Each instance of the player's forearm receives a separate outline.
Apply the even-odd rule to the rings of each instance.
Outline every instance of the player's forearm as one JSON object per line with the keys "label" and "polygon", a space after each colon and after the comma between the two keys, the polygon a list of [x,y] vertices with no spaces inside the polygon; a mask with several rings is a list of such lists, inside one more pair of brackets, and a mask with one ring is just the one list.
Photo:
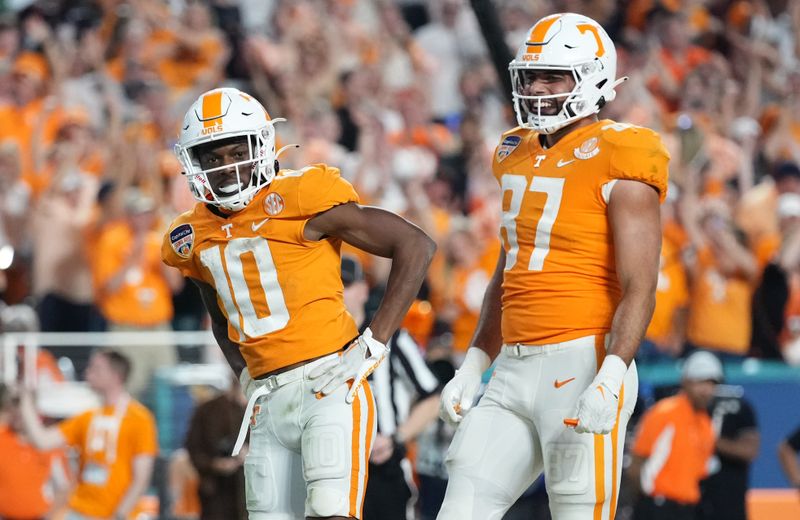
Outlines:
{"label": "player's forearm", "polygon": [[227,362],[237,377],[242,371],[246,367],[246,363],[239,349],[239,345],[231,341],[228,336],[227,324],[220,324],[212,320],[212,332]]}
{"label": "player's forearm", "polygon": [[619,356],[628,365],[633,360],[646,331],[648,325],[652,317],[655,306],[655,287],[648,284],[642,287],[632,288],[624,292],[623,296],[617,308],[612,322],[610,343],[607,353]]}
{"label": "player's forearm", "polygon": [[616,364],[619,370],[621,363],[614,356],[618,356],[626,366],[632,361],[642,340],[654,310],[662,237],[658,193],[648,185],[634,181],[618,181],[610,200],[608,212],[612,229],[617,273],[622,295],[612,320],[608,357],[602,366]]}
{"label": "player's forearm", "polygon": [[494,272],[485,292],[478,323],[470,345],[483,350],[492,361],[499,353],[502,345],[501,314],[502,307],[501,303],[503,275],[505,266],[505,253],[501,252]]}
{"label": "player's forearm", "polygon": [[189,278],[198,288],[200,292],[201,298],[209,314],[211,320],[212,332],[225,358],[237,377],[241,374],[242,370],[246,367],[246,363],[240,352],[239,345],[230,340],[228,333],[228,322],[226,317],[217,304],[217,298],[215,289],[208,284],[197,279]]}
{"label": "player's forearm", "polygon": [[374,338],[382,343],[386,344],[402,322],[411,304],[415,299],[424,280],[430,263],[436,248],[435,243],[425,234],[417,228],[409,228],[407,236],[403,240],[399,239],[391,254],[392,264],[384,297],[374,317],[369,326]]}

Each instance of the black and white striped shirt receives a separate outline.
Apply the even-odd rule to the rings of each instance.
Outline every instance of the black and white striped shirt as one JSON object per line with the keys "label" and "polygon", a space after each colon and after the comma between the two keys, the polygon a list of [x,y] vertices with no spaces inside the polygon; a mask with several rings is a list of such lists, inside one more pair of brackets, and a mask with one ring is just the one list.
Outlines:
{"label": "black and white striped shirt", "polygon": [[428,367],[417,344],[407,332],[401,329],[390,340],[387,345],[390,349],[389,357],[370,375],[370,383],[376,401],[378,432],[389,437],[396,432],[398,426],[407,420],[412,404],[431,395],[437,391],[439,384],[438,380]]}

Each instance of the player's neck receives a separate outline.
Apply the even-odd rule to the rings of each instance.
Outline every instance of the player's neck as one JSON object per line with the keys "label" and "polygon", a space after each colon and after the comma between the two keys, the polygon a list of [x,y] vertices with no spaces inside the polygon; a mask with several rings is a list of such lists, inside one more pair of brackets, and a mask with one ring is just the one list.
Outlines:
{"label": "player's neck", "polygon": [[591,116],[585,117],[573,123],[562,128],[551,134],[539,134],[542,140],[541,143],[544,148],[549,149],[556,145],[558,142],[572,132],[586,126],[593,124],[599,120],[596,114]]}
{"label": "player's neck", "polygon": [[209,211],[222,218],[226,219],[230,217],[235,212],[226,210],[215,205],[209,204],[205,204]]}

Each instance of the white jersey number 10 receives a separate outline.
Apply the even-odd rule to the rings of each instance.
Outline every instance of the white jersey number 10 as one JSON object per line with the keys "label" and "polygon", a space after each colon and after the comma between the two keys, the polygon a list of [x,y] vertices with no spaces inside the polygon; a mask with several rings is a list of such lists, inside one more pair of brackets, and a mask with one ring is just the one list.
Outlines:
{"label": "white jersey number 10", "polygon": [[[229,322],[239,335],[238,341],[244,341],[245,337],[259,337],[284,328],[290,319],[284,296],[278,281],[276,269],[267,240],[261,237],[231,239],[226,246],[216,246],[203,250],[200,254],[201,263],[208,268],[214,280],[214,285],[225,309]],[[245,276],[242,256],[248,253],[252,254],[258,271],[258,286],[250,287]],[[251,297],[251,289],[255,295],[262,291],[271,313],[267,316],[259,317]],[[222,259],[224,253],[224,266]]]}

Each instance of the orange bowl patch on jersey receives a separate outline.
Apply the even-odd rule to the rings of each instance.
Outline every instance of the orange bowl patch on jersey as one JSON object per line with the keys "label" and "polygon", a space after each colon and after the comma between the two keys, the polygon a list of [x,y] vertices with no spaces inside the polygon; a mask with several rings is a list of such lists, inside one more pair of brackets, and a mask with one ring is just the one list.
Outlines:
{"label": "orange bowl patch on jersey", "polygon": [[519,145],[522,139],[520,136],[515,135],[511,135],[504,138],[504,139],[497,149],[497,162],[501,162],[513,152]]}
{"label": "orange bowl patch on jersey", "polygon": [[189,258],[191,254],[194,242],[194,231],[191,224],[181,224],[170,232],[169,236],[171,245],[177,255],[183,258]]}
{"label": "orange bowl patch on jersey", "polygon": [[598,145],[598,139],[595,135],[585,141],[578,147],[574,148],[574,155],[577,159],[586,160],[591,158],[595,156],[600,153],[600,149]]}

